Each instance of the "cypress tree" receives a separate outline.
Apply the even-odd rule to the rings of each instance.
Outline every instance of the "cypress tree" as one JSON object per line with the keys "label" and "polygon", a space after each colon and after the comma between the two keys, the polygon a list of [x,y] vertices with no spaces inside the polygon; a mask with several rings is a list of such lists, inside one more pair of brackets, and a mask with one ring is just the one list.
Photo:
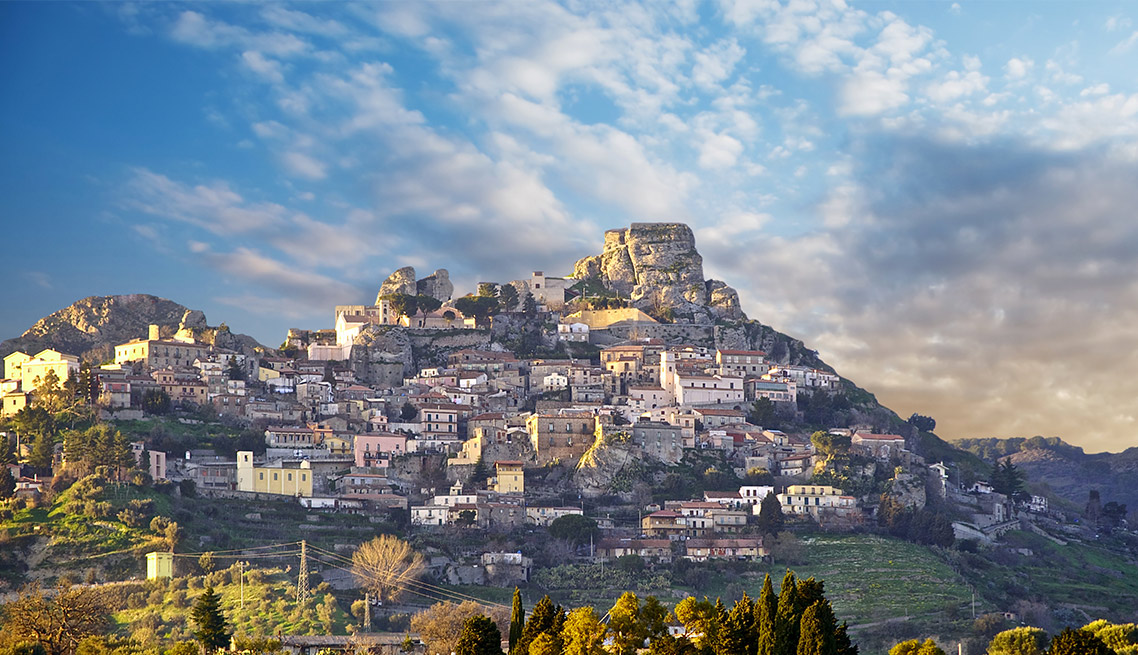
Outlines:
{"label": "cypress tree", "polygon": [[777,601],[773,591],[770,575],[765,576],[763,587],[755,607],[755,631],[757,636],[756,645],[756,655],[774,655],[774,624],[777,606]]}
{"label": "cypress tree", "polygon": [[510,652],[513,652],[517,643],[520,641],[525,623],[524,611],[522,605],[520,591],[516,586],[513,596],[511,618],[508,639]]}
{"label": "cypress tree", "polygon": [[857,645],[853,644],[848,634],[847,624],[844,620],[843,623],[835,629],[835,643],[837,655],[858,655],[859,649]]}
{"label": "cypress tree", "polygon": [[525,622],[520,638],[511,652],[523,655],[528,652],[529,645],[539,634],[552,632],[555,616],[555,608],[549,596],[545,595],[538,602],[531,611],[529,620]]}
{"label": "cypress tree", "polygon": [[228,630],[226,619],[220,609],[220,597],[210,585],[197,600],[191,612],[191,617],[197,626],[197,630],[193,633],[194,637],[202,646],[207,653],[228,647],[231,634]]}
{"label": "cypress tree", "polygon": [[782,582],[780,589],[774,623],[774,648],[773,655],[796,655],[799,632],[799,621],[800,617],[798,613],[795,575],[788,570]]}
{"label": "cypress tree", "polygon": [[464,622],[461,634],[455,647],[455,655],[501,655],[500,643],[501,635],[497,626],[491,619],[482,615],[476,615],[469,618]]}
{"label": "cypress tree", "polygon": [[828,602],[823,599],[815,602],[804,611],[800,621],[800,634],[797,649],[797,655],[836,655],[835,628],[835,621],[832,610],[829,606]]}
{"label": "cypress tree", "polygon": [[728,613],[722,626],[716,655],[750,655],[754,652],[755,640],[753,632],[754,624],[754,611],[753,604],[749,597],[744,593],[743,597],[737,602]]}
{"label": "cypress tree", "polygon": [[805,610],[816,602],[825,598],[824,593],[824,582],[818,581],[813,577],[806,579],[799,579],[796,584],[797,608],[797,612],[800,616],[804,614]]}

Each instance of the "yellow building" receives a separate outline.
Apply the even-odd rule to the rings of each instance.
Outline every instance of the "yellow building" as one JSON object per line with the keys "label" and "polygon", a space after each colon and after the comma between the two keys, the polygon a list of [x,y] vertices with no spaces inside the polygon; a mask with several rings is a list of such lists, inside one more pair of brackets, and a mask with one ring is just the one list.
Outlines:
{"label": "yellow building", "polygon": [[514,460],[495,461],[496,475],[492,480],[491,489],[499,493],[524,493],[524,475],[523,462]]}
{"label": "yellow building", "polygon": [[176,340],[159,338],[159,326],[150,324],[148,339],[137,339],[115,347],[115,364],[139,361],[144,362],[148,368],[161,368],[175,366],[192,366],[194,361],[205,356],[210,348],[206,345]]}
{"label": "yellow building", "polygon": [[173,578],[173,554],[169,552],[151,552],[146,555],[147,563],[147,579],[152,580],[160,578]]}
{"label": "yellow building", "polygon": [[13,391],[3,395],[0,399],[2,403],[2,407],[0,407],[0,416],[10,416],[14,415],[29,404],[31,395],[30,393],[18,391]]}
{"label": "yellow building", "polygon": [[12,353],[4,358],[5,379],[19,380],[23,391],[27,392],[35,390],[39,382],[46,377],[48,371],[54,371],[61,384],[73,374],[78,372],[80,367],[79,357],[62,353],[53,349],[46,349],[41,351],[33,357],[18,351]]}
{"label": "yellow building", "polygon": [[306,460],[298,462],[281,462],[276,466],[254,466],[253,453],[249,451],[238,451],[237,456],[237,490],[291,496],[311,497],[313,493],[313,479],[310,462]]}

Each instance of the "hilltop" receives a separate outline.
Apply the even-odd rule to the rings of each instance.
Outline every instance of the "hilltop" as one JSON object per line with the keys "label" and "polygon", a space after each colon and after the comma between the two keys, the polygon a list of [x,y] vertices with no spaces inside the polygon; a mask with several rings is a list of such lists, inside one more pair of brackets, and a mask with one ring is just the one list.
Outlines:
{"label": "hilltop", "polygon": [[263,346],[250,336],[232,333],[224,323],[216,327],[209,327],[204,312],[191,309],[168,299],[146,294],[95,296],[84,298],[39,320],[19,337],[0,342],[0,358],[18,350],[31,354],[49,348],[80,356],[83,360],[98,363],[113,357],[113,346],[147,335],[148,325],[159,325],[164,336],[170,336],[180,330],[190,330],[202,341],[221,347],[244,352]]}
{"label": "hilltop", "polygon": [[1138,510],[1138,447],[1130,448],[1120,453],[1102,453],[1088,454],[1080,447],[1072,445],[1057,437],[1047,438],[1037,436],[1030,438],[977,438],[956,440],[952,443],[961,449],[975,454],[990,462],[1007,457],[1016,466],[1024,472],[1030,482],[1035,482],[1041,491],[1050,492],[1056,496],[1070,502],[1071,506],[1081,511],[1087,504],[1091,491],[1099,491],[1102,504],[1113,501],[1125,505],[1132,510]]}

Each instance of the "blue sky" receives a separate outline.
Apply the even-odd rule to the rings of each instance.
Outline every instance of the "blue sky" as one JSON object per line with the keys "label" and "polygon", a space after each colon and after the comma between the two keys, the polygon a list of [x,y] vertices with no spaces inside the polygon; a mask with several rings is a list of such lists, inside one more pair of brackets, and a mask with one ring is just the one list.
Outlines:
{"label": "blue sky", "polygon": [[0,3],[0,206],[9,273],[0,301],[0,335],[15,337],[38,318],[88,295],[145,292],[171,298],[274,346],[289,327],[329,327],[334,304],[371,301],[383,277],[399,266],[449,269],[460,293],[481,279],[510,280],[536,269],[567,274],[576,258],[599,251],[602,230],[638,221],[681,220],[693,225],[707,274],[739,288],[748,315],[799,337],[897,411],[932,414],[946,436],[1058,435],[1093,450],[1134,446],[1138,238],[1138,64],[1138,14],[1130,3],[721,1],[660,3]]}

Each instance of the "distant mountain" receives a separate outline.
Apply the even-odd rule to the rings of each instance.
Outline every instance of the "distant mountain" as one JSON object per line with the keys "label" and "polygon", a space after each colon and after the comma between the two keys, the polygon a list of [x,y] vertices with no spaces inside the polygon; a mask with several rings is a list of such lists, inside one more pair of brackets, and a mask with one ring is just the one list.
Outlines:
{"label": "distant mountain", "polygon": [[160,325],[162,337],[169,337],[181,330],[192,331],[198,340],[247,353],[262,345],[250,336],[230,333],[227,326],[209,327],[203,312],[191,309],[170,300],[146,294],[92,296],[78,301],[39,320],[19,337],[0,342],[0,358],[18,350],[32,354],[48,347],[80,356],[86,361],[101,362],[113,357],[114,346],[136,338],[146,337],[150,324]]}
{"label": "distant mountain", "polygon": [[1067,443],[1058,437],[1046,438],[1037,436],[1032,438],[984,439],[963,439],[952,442],[958,447],[991,462],[1007,457],[1026,474],[1029,483],[1043,485],[1056,495],[1071,502],[1078,508],[1086,505],[1091,490],[1099,490],[1102,504],[1113,501],[1127,505],[1132,514],[1138,509],[1138,447],[1132,447],[1120,453],[1106,453],[1088,454],[1081,448]]}

